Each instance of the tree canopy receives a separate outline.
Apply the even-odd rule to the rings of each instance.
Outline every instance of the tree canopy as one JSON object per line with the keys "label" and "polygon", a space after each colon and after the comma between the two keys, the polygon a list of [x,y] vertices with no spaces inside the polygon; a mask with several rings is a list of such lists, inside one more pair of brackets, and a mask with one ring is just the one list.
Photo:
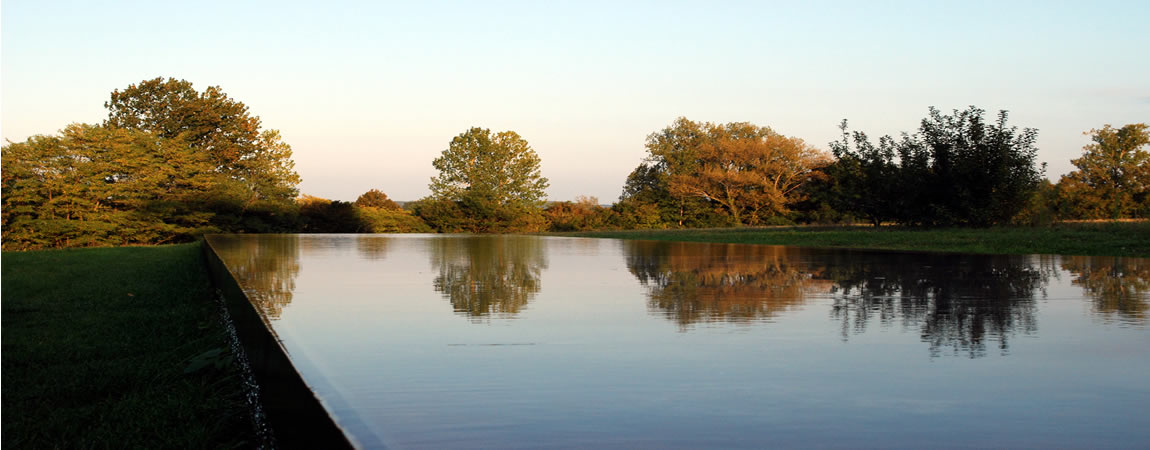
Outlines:
{"label": "tree canopy", "polygon": [[10,143],[3,148],[3,240],[5,249],[30,249],[50,247],[159,243],[189,239],[211,228],[209,221],[212,215],[202,210],[220,184],[220,176],[212,171],[210,161],[200,153],[193,151],[181,138],[163,139],[151,132],[91,125],[73,124],[64,129],[60,136],[35,136],[23,143]]}
{"label": "tree canopy", "polygon": [[832,174],[839,199],[837,204],[877,223],[890,218],[904,224],[985,226],[1007,223],[1028,204],[1040,185],[1044,168],[1035,162],[1037,130],[1007,127],[1007,111],[1000,111],[995,122],[986,123],[983,110],[973,107],[946,116],[933,107],[915,134],[903,133],[899,140],[886,136],[873,145],[864,133],[853,133],[854,149],[850,145],[849,133],[844,126],[844,140],[830,144],[838,160]]}
{"label": "tree canopy", "polygon": [[206,232],[487,232],[716,227],[807,222],[834,223],[864,218],[876,226],[891,222],[914,226],[986,226],[1009,223],[1045,224],[1060,218],[1150,217],[1150,128],[1144,123],[1090,130],[1092,142],[1073,163],[1078,168],[1053,185],[1043,179],[1044,166],[1036,163],[1036,130],[1008,126],[1006,110],[989,120],[976,106],[947,115],[932,107],[915,132],[871,140],[865,132],[849,130],[844,119],[841,140],[830,143],[831,156],[801,140],[749,122],[701,123],[681,117],[645,138],[646,157],[627,177],[620,200],[607,209],[590,197],[574,202],[547,202],[540,158],[524,138],[514,132],[473,127],[454,137],[432,164],[439,173],[429,181],[430,196],[402,207],[376,188],[363,193],[354,203],[300,195],[291,149],[277,130],[263,130],[260,118],[215,85],[199,91],[187,80],[154,78],[113,91],[105,105],[109,117],[100,125],[72,124],[55,136],[41,135],[2,147],[2,240],[4,249],[161,243],[188,240]]}
{"label": "tree canopy", "polygon": [[545,208],[544,213],[548,223],[548,230],[553,231],[587,231],[605,228],[609,225],[612,219],[612,214],[611,210],[600,205],[597,197],[578,196],[574,202],[568,201],[552,202]]}
{"label": "tree canopy", "polygon": [[1150,216],[1150,153],[1144,149],[1150,144],[1150,127],[1143,123],[1114,128],[1108,124],[1102,128],[1089,131],[1092,143],[1085,146],[1083,156],[1071,161],[1078,169],[1060,178],[1059,195],[1065,203],[1068,214],[1077,217],[1093,219]]}
{"label": "tree canopy", "polygon": [[823,182],[829,186],[830,195],[826,198],[836,210],[852,213],[866,219],[876,226],[897,216],[899,199],[898,190],[899,171],[894,158],[898,150],[898,144],[889,136],[882,137],[877,145],[870,142],[866,134],[862,132],[849,133],[846,119],[839,125],[843,133],[842,140],[829,144],[837,161],[826,167],[827,179]]}
{"label": "tree canopy", "polygon": [[647,157],[627,177],[620,200],[615,209],[621,214],[626,225],[644,228],[653,228],[670,225],[682,227],[730,226],[730,220],[708,200],[682,192],[671,190],[671,178],[676,175],[691,173],[697,161],[696,152],[703,139],[702,124],[680,117],[669,126],[648,136],[646,140]]}
{"label": "tree canopy", "polygon": [[378,208],[390,210],[402,210],[399,204],[392,200],[384,193],[377,189],[371,189],[358,197],[354,205],[363,208]]}
{"label": "tree canopy", "polygon": [[541,176],[540,159],[527,141],[511,130],[492,134],[491,130],[475,127],[453,138],[449,146],[432,164],[440,173],[431,180],[430,188],[433,201],[450,201],[461,209],[467,221],[463,228],[469,231],[487,231],[520,228],[530,228],[532,223],[543,223],[539,216],[543,206],[548,180]]}
{"label": "tree canopy", "polygon": [[183,80],[156,78],[129,85],[125,90],[114,90],[105,105],[109,112],[105,125],[110,127],[145,130],[167,139],[181,137],[194,148],[207,154],[215,170],[240,183],[246,191],[244,208],[262,201],[289,205],[298,194],[299,175],[295,172],[291,149],[276,130],[262,130],[259,117],[250,115],[246,105],[229,97],[216,85],[198,93],[190,82]]}
{"label": "tree canopy", "polygon": [[22,143],[6,143],[3,148],[3,245],[5,249],[158,243],[187,240],[209,231],[273,231],[292,227],[296,209],[294,201],[299,177],[292,168],[291,149],[275,130],[259,130],[259,118],[249,115],[245,105],[229,98],[215,86],[199,94],[188,81],[156,78],[113,92],[108,103],[109,117],[102,125],[73,124],[61,131],[59,136],[35,136]]}
{"label": "tree canopy", "polygon": [[707,200],[722,206],[731,216],[735,224],[760,224],[764,219],[788,212],[787,204],[796,201],[796,191],[811,175],[813,170],[826,164],[828,156],[798,139],[781,135],[768,128],[743,122],[720,125],[705,123],[705,136],[694,151],[696,160],[689,163],[693,170],[673,175],[670,181],[670,191]]}
{"label": "tree canopy", "polygon": [[354,204],[359,210],[359,216],[365,224],[368,231],[374,233],[394,233],[427,232],[433,231],[425,221],[405,210],[396,202],[392,200],[384,193],[377,189],[371,189],[358,197]]}
{"label": "tree canopy", "polygon": [[724,124],[700,123],[679,117],[671,126],[648,136],[646,146],[649,154],[646,160],[631,173],[624,188],[623,201],[652,202],[658,204],[665,221],[683,226],[711,226],[727,224],[758,224],[788,212],[787,205],[800,199],[798,187],[807,181],[815,169],[827,163],[826,155],[797,138],[787,137],[768,128],[742,122]]}

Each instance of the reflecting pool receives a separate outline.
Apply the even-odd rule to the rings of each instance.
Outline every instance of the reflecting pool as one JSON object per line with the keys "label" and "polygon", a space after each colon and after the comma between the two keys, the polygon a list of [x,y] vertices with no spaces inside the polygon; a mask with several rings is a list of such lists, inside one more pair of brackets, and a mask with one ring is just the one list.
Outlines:
{"label": "reflecting pool", "polygon": [[370,448],[490,448],[1035,447],[1150,447],[1150,259],[1110,257],[1000,256],[814,249],[791,247],[519,236],[385,235],[219,235],[208,239],[269,322],[303,375],[355,442]]}

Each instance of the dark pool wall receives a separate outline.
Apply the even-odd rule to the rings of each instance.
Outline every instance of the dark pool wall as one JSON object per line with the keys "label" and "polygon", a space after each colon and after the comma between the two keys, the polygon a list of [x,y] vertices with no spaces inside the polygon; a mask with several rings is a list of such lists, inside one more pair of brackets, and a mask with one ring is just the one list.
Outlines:
{"label": "dark pool wall", "polygon": [[212,244],[216,236],[207,236],[203,247],[206,260],[215,286],[223,296],[234,326],[259,387],[260,401],[275,438],[276,444],[281,448],[299,448],[303,449],[330,448],[353,448],[344,432],[332,419],[328,412],[293,365],[289,356],[266,321],[219,256]]}

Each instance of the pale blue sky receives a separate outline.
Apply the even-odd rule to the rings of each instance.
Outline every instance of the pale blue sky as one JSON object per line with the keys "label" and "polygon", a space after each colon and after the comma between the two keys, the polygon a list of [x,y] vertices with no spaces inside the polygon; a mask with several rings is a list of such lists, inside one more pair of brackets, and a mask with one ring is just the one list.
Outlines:
{"label": "pale blue sky", "polygon": [[4,0],[0,33],[0,126],[4,140],[21,141],[34,134],[51,134],[73,122],[99,123],[107,114],[102,105],[112,90],[158,76],[188,79],[199,89],[216,84],[261,117],[265,128],[279,129],[294,151],[303,193],[347,201],[374,187],[401,201],[427,196],[433,161],[453,137],[472,126],[519,132],[541,156],[552,201],[593,194],[606,204],[617,199],[626,175],[643,159],[645,137],[680,117],[713,122],[750,121],[826,149],[842,119],[873,135],[913,131],[932,105],[947,111],[975,105],[987,110],[1010,109],[1012,125],[1039,128],[1039,159],[1049,163],[1047,176],[1056,181],[1089,140],[1081,132],[1104,125],[1150,121],[1150,2],[863,2],[416,2],[269,2],[241,1],[155,2]]}

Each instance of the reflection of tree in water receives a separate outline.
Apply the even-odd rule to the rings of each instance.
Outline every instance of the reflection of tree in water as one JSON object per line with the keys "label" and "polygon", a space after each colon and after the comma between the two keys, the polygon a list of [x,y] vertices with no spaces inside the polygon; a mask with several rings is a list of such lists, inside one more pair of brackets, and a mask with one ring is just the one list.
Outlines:
{"label": "reflection of tree in water", "polygon": [[873,254],[840,252],[829,254],[827,277],[834,282],[832,316],[842,320],[844,338],[865,331],[869,323],[876,321],[885,326],[899,322],[905,327],[920,327],[923,341],[929,343],[932,355],[939,355],[943,348],[950,347],[956,353],[965,353],[971,357],[985,356],[987,340],[995,340],[1002,351],[1008,349],[1008,336],[1018,332],[1031,333],[1037,330],[1035,296],[1044,290],[1051,267],[1023,256],[956,255],[946,254]]}
{"label": "reflection of tree in water", "polygon": [[431,265],[440,272],[434,281],[434,288],[451,302],[456,312],[477,319],[493,315],[509,317],[520,312],[541,289],[540,278],[541,271],[547,267],[542,240],[538,238],[518,236],[477,236],[465,238],[442,238],[429,240],[431,248]]}
{"label": "reflection of tree in water", "polygon": [[358,235],[356,241],[357,250],[362,258],[370,260],[383,260],[386,256],[389,245],[392,238],[390,237],[378,235]]}
{"label": "reflection of tree in water", "polygon": [[1074,275],[1073,284],[1080,286],[1093,299],[1094,307],[1098,312],[1110,316],[1116,315],[1122,320],[1145,324],[1150,308],[1150,259],[1138,258],[1075,256],[1067,256],[1062,259],[1061,267]]}
{"label": "reflection of tree in water", "polygon": [[240,285],[256,307],[271,319],[279,318],[283,308],[292,301],[292,294],[295,287],[295,278],[299,272],[299,241],[296,235],[222,235],[213,237],[214,248],[237,279]]}
{"label": "reflection of tree in water", "polygon": [[648,290],[648,304],[650,309],[665,315],[686,330],[691,324],[723,321],[740,323],[768,319],[803,305],[808,292],[826,284],[812,278],[812,273],[801,266],[802,259],[797,257],[803,250],[798,248],[729,244],[703,244],[676,242],[623,241],[628,269]]}
{"label": "reflection of tree in water", "polygon": [[976,358],[986,354],[987,341],[996,341],[999,349],[1007,350],[1009,335],[1036,332],[1036,296],[1043,293],[1051,271],[1051,259],[1016,256],[878,253],[747,245],[628,241],[623,243],[629,269],[648,290],[648,306],[679,323],[684,329],[697,322],[747,322],[767,319],[802,305],[810,296],[829,295],[833,301],[831,315],[842,322],[844,338],[865,332],[871,323],[917,328],[934,356],[949,348]]}

